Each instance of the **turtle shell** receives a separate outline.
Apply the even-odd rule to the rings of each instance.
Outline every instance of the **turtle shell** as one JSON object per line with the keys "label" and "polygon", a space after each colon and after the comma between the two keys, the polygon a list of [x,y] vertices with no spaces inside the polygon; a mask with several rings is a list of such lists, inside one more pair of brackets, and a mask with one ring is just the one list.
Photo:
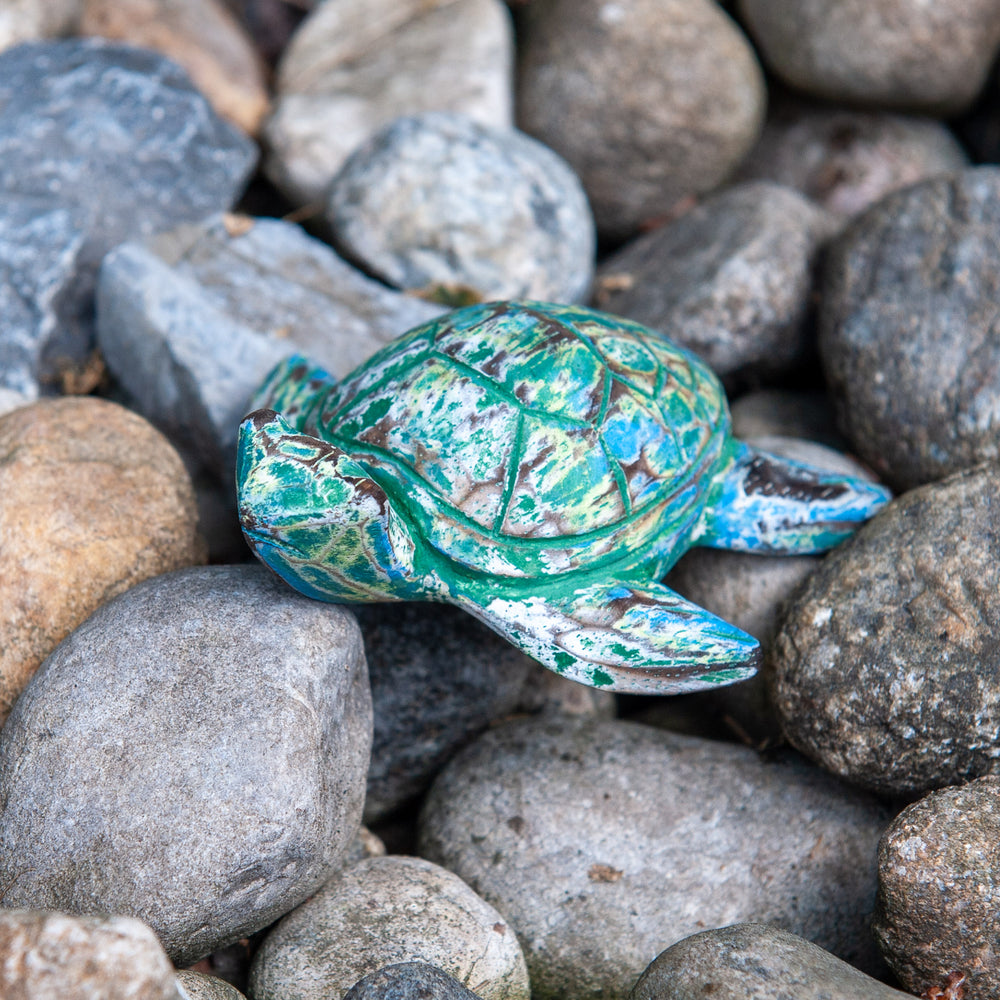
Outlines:
{"label": "turtle shell", "polygon": [[314,418],[319,433],[368,465],[383,487],[408,508],[438,548],[476,566],[475,546],[491,545],[495,550],[540,539],[608,539],[668,501],[684,507],[693,501],[692,473],[713,460],[728,429],[728,412],[720,382],[698,358],[640,325],[583,308],[531,303],[496,303],[462,309],[415,329],[376,355],[331,392]]}

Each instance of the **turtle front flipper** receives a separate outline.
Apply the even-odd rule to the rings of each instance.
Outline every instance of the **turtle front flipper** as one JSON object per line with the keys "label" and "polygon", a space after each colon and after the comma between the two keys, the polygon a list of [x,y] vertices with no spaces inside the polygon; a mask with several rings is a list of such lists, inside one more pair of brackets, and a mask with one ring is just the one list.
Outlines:
{"label": "turtle front flipper", "polygon": [[858,526],[879,511],[892,498],[889,489],[868,480],[827,471],[759,451],[742,442],[737,442],[733,460],[723,471],[709,496],[699,531],[692,540],[694,544],[758,553],[818,553],[834,547],[852,534]]}
{"label": "turtle front flipper", "polygon": [[484,603],[460,595],[450,598],[532,657],[559,674],[592,686],[625,693],[668,695],[700,690],[747,679],[755,673],[759,660],[759,645],[753,637],[688,601],[660,583],[596,583],[566,595],[487,598]]}

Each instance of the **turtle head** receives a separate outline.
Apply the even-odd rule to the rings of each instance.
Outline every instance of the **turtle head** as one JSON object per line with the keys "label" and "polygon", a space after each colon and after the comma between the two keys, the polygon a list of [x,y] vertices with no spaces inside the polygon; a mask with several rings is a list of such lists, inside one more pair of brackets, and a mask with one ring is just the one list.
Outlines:
{"label": "turtle head", "polygon": [[376,601],[410,597],[415,587],[413,576],[414,544],[405,522],[395,514],[389,497],[364,466],[334,445],[296,430],[278,413],[265,409],[250,413],[240,425],[237,454],[237,492],[240,522],[245,536],[255,555],[296,589],[310,597],[328,601]]}

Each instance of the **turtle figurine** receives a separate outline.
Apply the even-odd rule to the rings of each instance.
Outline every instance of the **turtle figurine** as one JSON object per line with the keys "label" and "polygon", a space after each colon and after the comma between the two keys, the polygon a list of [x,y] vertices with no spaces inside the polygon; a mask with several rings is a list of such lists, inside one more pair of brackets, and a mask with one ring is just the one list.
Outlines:
{"label": "turtle figurine", "polygon": [[745,679],[755,672],[760,650],[755,638],[678,595],[659,581],[682,554],[694,544],[757,552],[817,553],[839,543],[890,499],[887,489],[863,479],[832,474],[766,454],[732,438],[726,397],[716,376],[698,357],[634,322],[576,306],[502,301],[459,309],[402,335],[340,382],[300,356],[288,358],[267,378],[240,428],[237,465],[239,511],[244,534],[257,556],[295,588],[313,598],[336,602],[403,600],[446,601],[462,607],[555,672],[597,687],[626,692],[673,694]]}

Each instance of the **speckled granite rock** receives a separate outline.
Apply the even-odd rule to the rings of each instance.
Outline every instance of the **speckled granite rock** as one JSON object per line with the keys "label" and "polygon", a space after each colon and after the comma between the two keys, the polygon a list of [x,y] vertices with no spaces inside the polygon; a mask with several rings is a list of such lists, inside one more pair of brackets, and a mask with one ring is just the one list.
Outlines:
{"label": "speckled granite rock", "polygon": [[888,963],[907,989],[925,996],[934,988],[943,989],[961,976],[965,997],[990,1000],[1000,997],[1000,974],[996,961],[997,940],[1000,935],[1000,835],[1000,778],[986,775],[963,786],[940,789],[906,808],[885,832],[879,847],[879,890],[874,930],[877,940]]}
{"label": "speckled granite rock", "polygon": [[660,954],[642,975],[630,995],[628,1000],[703,1000],[710,995],[715,1000],[774,1000],[778,997],[793,997],[797,1000],[912,1000],[911,995],[900,992],[868,976],[808,941],[773,925],[749,922],[703,932],[686,938]]}
{"label": "speckled granite rock", "polygon": [[471,992],[455,979],[435,966],[420,962],[408,962],[387,966],[366,976],[352,987],[344,996],[344,1000],[478,1000],[477,995]]}
{"label": "speckled granite rock", "polygon": [[635,233],[641,224],[668,213],[680,199],[710,191],[724,181],[755,141],[763,118],[765,94],[762,74],[746,38],[715,3],[705,0],[625,0],[611,4],[598,0],[556,0],[528,5],[519,37],[518,125],[563,156],[579,175],[590,198],[600,232],[617,241]]}
{"label": "speckled granite rock", "polygon": [[775,701],[789,740],[832,772],[885,794],[911,795],[994,771],[1000,751],[1000,606],[995,598],[1000,581],[1000,468],[988,464],[903,495],[824,560],[790,608],[774,644],[769,670]]}
{"label": "speckled granite rock", "polygon": [[266,938],[254,959],[249,990],[254,1000],[323,1000],[331,996],[342,996],[362,977],[391,963],[418,960],[438,966],[485,1000],[529,1000],[527,971],[518,941],[502,915],[481,899],[456,875],[419,858],[388,856],[362,862],[337,874],[315,896],[286,917]]}
{"label": "speckled granite rock", "polygon": [[227,982],[214,976],[207,975],[192,971],[186,970],[177,972],[176,977],[178,983],[184,991],[186,1000],[246,1000],[243,993]]}
{"label": "speckled granite rock", "polygon": [[767,763],[746,748],[682,736],[627,722],[552,718],[517,721],[492,729],[451,761],[431,788],[421,820],[420,853],[453,870],[504,913],[524,946],[535,999],[579,996],[626,997],[638,975],[662,949],[705,925],[751,919],[774,920],[867,968],[877,964],[867,925],[873,899],[875,845],[888,817],[880,806],[795,757]]}
{"label": "speckled granite rock", "polygon": [[146,581],[99,609],[50,656],[21,696],[0,736],[0,885],[5,886],[5,905],[131,914],[149,922],[173,960],[181,966],[270,923],[314,892],[338,867],[359,823],[370,744],[371,706],[360,634],[349,612],[299,596],[260,567],[193,568]]}

